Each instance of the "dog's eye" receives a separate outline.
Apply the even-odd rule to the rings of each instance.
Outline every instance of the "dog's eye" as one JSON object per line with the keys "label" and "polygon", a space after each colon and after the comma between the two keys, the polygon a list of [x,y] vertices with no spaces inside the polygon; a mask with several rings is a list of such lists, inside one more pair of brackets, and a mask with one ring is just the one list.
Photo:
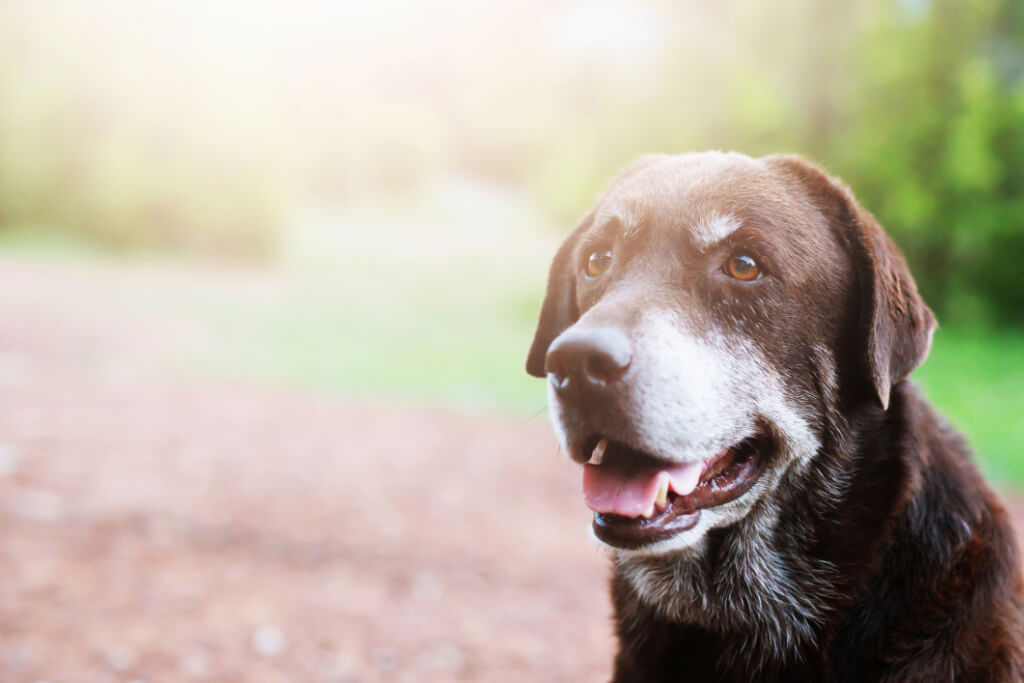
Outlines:
{"label": "dog's eye", "polygon": [[587,260],[586,269],[586,274],[591,277],[599,276],[608,270],[612,261],[612,256],[610,251],[605,250],[591,253]]}
{"label": "dog's eye", "polygon": [[761,273],[760,269],[754,258],[745,253],[739,253],[730,257],[726,265],[727,273],[732,277],[741,281],[751,281],[757,279]]}

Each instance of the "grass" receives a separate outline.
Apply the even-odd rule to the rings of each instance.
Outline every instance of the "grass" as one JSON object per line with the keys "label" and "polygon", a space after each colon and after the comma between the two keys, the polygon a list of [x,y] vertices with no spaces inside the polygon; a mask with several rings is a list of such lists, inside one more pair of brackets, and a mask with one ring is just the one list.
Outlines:
{"label": "grass", "polygon": [[[534,293],[514,289],[495,291],[489,286],[466,286],[457,297],[439,293],[437,283],[412,286],[402,295],[376,287],[372,300],[359,299],[369,287],[348,281],[351,272],[344,278],[324,277],[308,279],[306,285],[265,308],[240,311],[218,301],[192,302],[191,306],[204,305],[221,341],[196,361],[210,372],[224,372],[352,394],[384,396],[394,395],[441,402],[467,410],[535,411],[544,407],[544,383],[526,376],[522,369],[534,322],[523,312],[535,306]],[[478,275],[462,270],[459,278],[467,283],[478,282]]]}
{"label": "grass", "polygon": [[995,479],[1024,486],[1024,334],[1017,332],[941,328],[936,334],[931,356],[915,375],[931,400],[967,437],[986,473]]}

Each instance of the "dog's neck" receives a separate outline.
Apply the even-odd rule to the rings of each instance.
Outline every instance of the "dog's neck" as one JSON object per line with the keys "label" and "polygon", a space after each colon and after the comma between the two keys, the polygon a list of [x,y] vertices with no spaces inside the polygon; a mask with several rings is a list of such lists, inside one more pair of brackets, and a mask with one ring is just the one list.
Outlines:
{"label": "dog's neck", "polygon": [[836,572],[830,562],[812,559],[807,551],[814,538],[812,525],[798,517],[783,519],[778,511],[766,508],[756,511],[730,529],[709,534],[698,547],[667,557],[619,556],[616,560],[616,571],[659,620],[701,627],[711,632],[741,634],[747,645],[738,650],[748,656],[765,660],[748,662],[752,668],[758,669],[769,660],[788,660],[816,637],[828,616],[827,606],[835,602]]}

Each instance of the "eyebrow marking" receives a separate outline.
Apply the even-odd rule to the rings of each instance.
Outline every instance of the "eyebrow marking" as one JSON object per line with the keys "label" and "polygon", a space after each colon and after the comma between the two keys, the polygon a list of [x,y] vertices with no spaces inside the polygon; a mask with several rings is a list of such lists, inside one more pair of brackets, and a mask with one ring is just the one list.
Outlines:
{"label": "eyebrow marking", "polygon": [[638,232],[646,219],[648,212],[648,208],[642,199],[638,199],[619,200],[611,205],[600,209],[595,219],[595,223],[612,224],[617,224],[621,230],[624,238],[628,237]]}
{"label": "eyebrow marking", "polygon": [[741,227],[742,223],[734,214],[712,214],[702,218],[691,226],[691,235],[694,242],[701,250],[706,250],[727,237]]}

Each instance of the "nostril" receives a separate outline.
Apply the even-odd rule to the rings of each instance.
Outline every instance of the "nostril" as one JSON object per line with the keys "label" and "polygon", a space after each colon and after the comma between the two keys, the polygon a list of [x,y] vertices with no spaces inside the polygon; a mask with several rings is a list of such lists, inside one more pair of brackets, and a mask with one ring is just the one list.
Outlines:
{"label": "nostril", "polygon": [[567,388],[569,383],[569,372],[564,358],[558,353],[549,353],[546,358],[545,366],[545,370],[551,383],[556,390],[563,390]]}
{"label": "nostril", "polygon": [[557,391],[562,392],[569,388],[570,382],[568,375],[561,375],[553,373],[549,375],[549,380]]}
{"label": "nostril", "polygon": [[603,352],[598,352],[593,354],[586,360],[584,370],[589,380],[599,384],[609,384],[617,381],[626,373],[631,361],[631,357],[628,353],[618,354]]}

